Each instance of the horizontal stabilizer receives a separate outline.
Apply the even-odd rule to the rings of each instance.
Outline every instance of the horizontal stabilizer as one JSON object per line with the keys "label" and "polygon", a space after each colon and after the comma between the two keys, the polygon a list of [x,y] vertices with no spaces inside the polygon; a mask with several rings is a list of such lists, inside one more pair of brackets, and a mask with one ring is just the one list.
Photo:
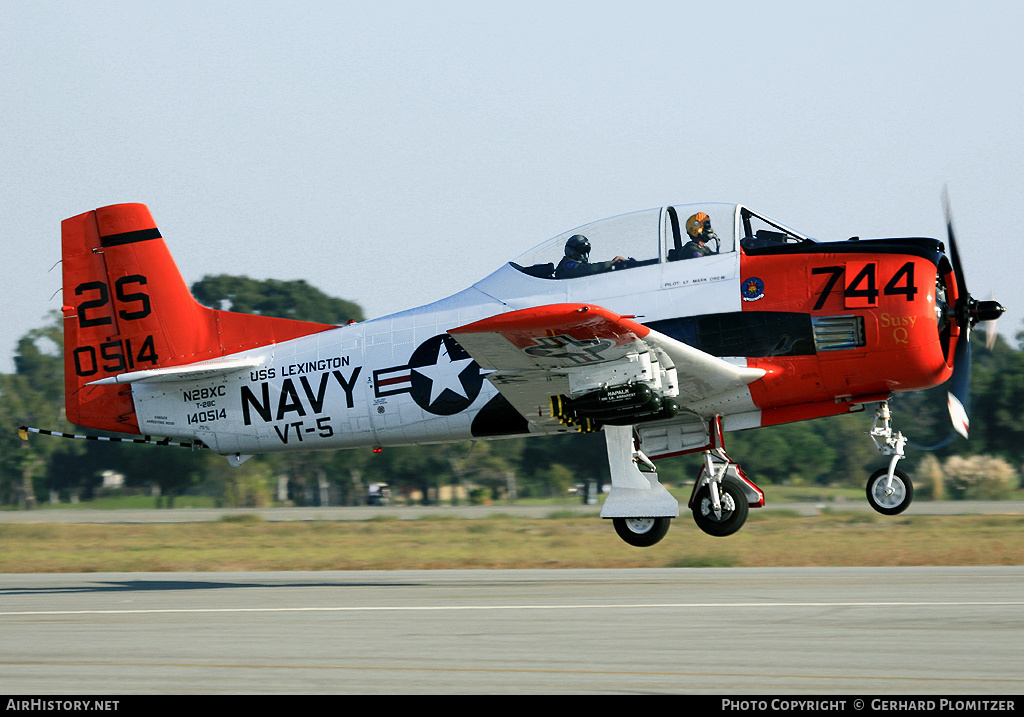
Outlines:
{"label": "horizontal stabilizer", "polygon": [[255,368],[263,363],[265,359],[258,357],[252,358],[230,359],[200,362],[186,365],[122,373],[91,382],[87,385],[121,384],[139,382],[155,383],[177,381],[191,381],[207,379],[241,370]]}

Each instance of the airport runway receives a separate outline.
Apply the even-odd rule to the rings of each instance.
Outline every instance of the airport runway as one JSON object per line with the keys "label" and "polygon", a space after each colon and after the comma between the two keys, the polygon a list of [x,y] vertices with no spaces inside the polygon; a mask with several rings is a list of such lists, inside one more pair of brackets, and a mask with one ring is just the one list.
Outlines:
{"label": "airport runway", "polygon": [[[387,516],[405,520],[414,520],[426,517],[451,517],[465,519],[475,519],[497,514],[526,518],[545,518],[556,513],[574,512],[580,515],[599,515],[600,506],[574,503],[559,505],[522,505],[398,506],[231,508],[117,509],[101,510],[86,508],[51,508],[32,510],[0,510],[0,523],[181,523],[217,521],[226,516],[257,515],[268,521],[351,521],[368,520]],[[1024,501],[916,501],[910,507],[905,515],[1016,514],[1024,513]],[[758,511],[782,511],[808,516],[818,515],[827,510],[868,512],[872,510],[866,500],[822,503],[808,502],[770,503]],[[687,510],[684,502],[679,509],[685,514]]]}
{"label": "airport runway", "polygon": [[1024,689],[1024,567],[833,568],[214,573],[0,574],[0,694],[280,694],[557,694],[866,695],[1019,695]]}

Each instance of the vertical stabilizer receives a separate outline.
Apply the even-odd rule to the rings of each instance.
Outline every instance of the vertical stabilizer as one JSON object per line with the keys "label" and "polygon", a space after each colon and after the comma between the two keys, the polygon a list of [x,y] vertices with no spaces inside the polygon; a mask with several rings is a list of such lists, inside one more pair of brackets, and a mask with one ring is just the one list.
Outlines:
{"label": "vertical stabilizer", "polygon": [[320,332],[335,326],[215,310],[202,306],[192,297],[146,205],[124,204],[101,208],[65,220],[62,224],[63,290],[66,410],[69,422],[103,430],[139,433],[129,385],[86,385],[98,380],[128,372],[190,364]]}

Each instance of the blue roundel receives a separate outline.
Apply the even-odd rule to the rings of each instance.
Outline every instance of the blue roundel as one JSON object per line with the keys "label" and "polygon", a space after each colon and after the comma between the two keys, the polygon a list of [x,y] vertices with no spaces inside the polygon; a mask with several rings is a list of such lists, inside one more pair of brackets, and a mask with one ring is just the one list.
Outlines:
{"label": "blue roundel", "polygon": [[741,296],[744,301],[755,301],[764,297],[764,283],[759,277],[752,277],[743,281],[741,288]]}

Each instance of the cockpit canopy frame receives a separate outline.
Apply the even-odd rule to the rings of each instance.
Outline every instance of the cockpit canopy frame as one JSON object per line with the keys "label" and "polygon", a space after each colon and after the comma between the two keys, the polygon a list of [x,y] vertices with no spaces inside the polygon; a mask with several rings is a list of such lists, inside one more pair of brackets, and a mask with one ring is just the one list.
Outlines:
{"label": "cockpit canopy frame", "polygon": [[[630,213],[593,222],[559,234],[515,258],[510,264],[519,271],[538,278],[555,279],[557,266],[564,256],[566,241],[577,235],[586,236],[591,246],[590,263],[609,265],[594,271],[626,269],[678,260],[691,237],[687,232],[687,224],[704,213],[714,231],[714,238],[706,244],[713,254],[733,253],[738,247],[751,248],[810,241],[807,237],[741,205],[720,203],[701,203],[667,206]],[[626,261],[615,262],[616,257]]]}

